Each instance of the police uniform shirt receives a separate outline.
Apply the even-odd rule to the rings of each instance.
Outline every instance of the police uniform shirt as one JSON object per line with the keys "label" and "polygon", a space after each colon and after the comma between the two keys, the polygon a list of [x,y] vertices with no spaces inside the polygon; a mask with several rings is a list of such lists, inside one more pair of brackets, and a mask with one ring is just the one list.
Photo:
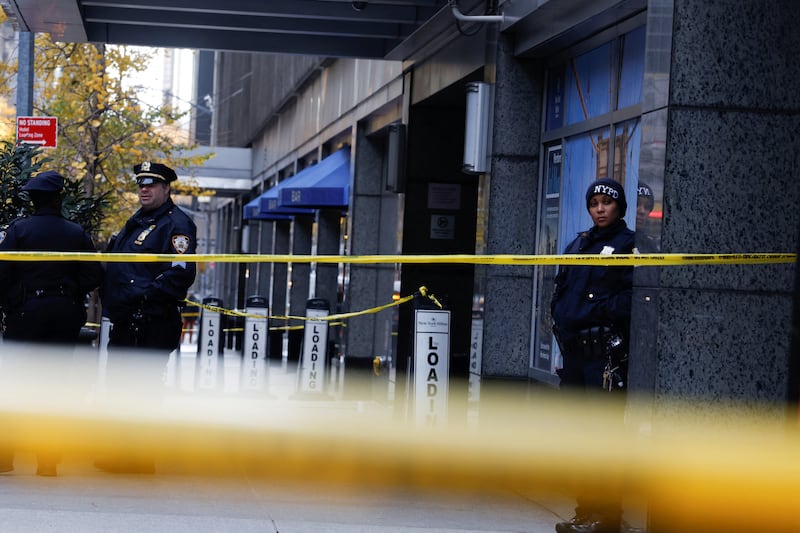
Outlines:
{"label": "police uniform shirt", "polygon": [[[151,316],[161,316],[166,314],[170,308],[176,309],[195,279],[196,269],[195,263],[177,260],[170,263],[158,262],[109,262],[106,267],[106,280],[103,293],[103,313],[113,322],[127,320],[140,308],[144,314]],[[192,219],[176,206],[170,198],[163,205],[152,211],[138,210],[127,222],[108,248],[108,252],[170,254],[194,254],[196,250],[196,227]]]}
{"label": "police uniform shirt", "polygon": [[[633,267],[627,266],[599,266],[577,265],[575,266],[562,266],[556,278],[556,286],[551,306],[553,320],[563,336],[568,339],[580,330],[601,325],[614,325],[626,327],[630,317],[632,293]],[[580,234],[565,250],[565,254],[631,254],[634,248],[634,232],[627,228],[625,221],[621,219],[610,227],[602,229],[595,227]]]}
{"label": "police uniform shirt", "polygon": [[[39,290],[83,297],[102,282],[102,268],[98,262],[73,262],[36,260],[20,262],[0,261],[0,278],[3,282],[0,286],[5,306],[10,307],[21,304],[27,294]],[[97,252],[90,237],[80,225],[64,218],[58,209],[47,207],[41,207],[31,216],[13,221],[7,229],[0,231],[0,251],[46,251],[69,252]]]}

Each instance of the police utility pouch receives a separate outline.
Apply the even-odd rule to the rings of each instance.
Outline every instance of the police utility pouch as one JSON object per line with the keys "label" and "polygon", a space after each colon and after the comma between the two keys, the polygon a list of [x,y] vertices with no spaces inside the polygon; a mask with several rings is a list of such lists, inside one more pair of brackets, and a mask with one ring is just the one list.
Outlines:
{"label": "police utility pouch", "polygon": [[604,326],[598,326],[586,329],[578,332],[577,338],[579,347],[581,348],[583,357],[587,360],[594,360],[603,358],[607,355],[606,346],[606,338],[611,333],[610,329]]}
{"label": "police utility pouch", "polygon": [[605,359],[606,363],[603,372],[603,389],[609,392],[625,388],[626,384],[627,364],[627,352],[623,338],[613,329],[605,326],[595,326],[578,332],[577,338],[578,344],[582,350],[583,356],[587,361]]}

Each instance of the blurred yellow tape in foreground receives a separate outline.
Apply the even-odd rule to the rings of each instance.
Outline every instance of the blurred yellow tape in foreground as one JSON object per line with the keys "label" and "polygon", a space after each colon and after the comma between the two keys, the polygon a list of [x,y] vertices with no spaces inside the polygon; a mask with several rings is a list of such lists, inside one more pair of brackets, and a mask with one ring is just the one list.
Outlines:
{"label": "blurred yellow tape in foreground", "polygon": [[16,252],[0,252],[0,260],[17,261],[91,261],[114,262],[166,262],[191,260],[198,263],[334,263],[357,264],[468,264],[509,265],[582,265],[605,266],[660,266],[720,264],[769,264],[792,263],[797,262],[797,254],[787,253],[713,254],[624,254],[603,255],[599,254],[579,255],[513,255],[509,254],[487,255],[454,254],[450,255],[369,255],[363,256],[239,254],[195,254],[191,255],[169,254],[99,253],[71,252]]}
{"label": "blurred yellow tape in foreground", "polygon": [[[157,459],[157,473],[241,477],[305,483],[317,490],[374,487],[480,493],[501,486],[533,491],[563,490],[574,477],[595,480],[599,491],[618,482],[627,493],[647,497],[653,511],[668,519],[664,532],[796,532],[800,493],[800,443],[796,424],[787,426],[778,409],[761,412],[704,408],[697,402],[687,406],[662,404],[647,423],[632,427],[622,424],[621,407],[608,395],[590,405],[565,394],[551,395],[509,390],[484,392],[479,406],[450,403],[447,427],[421,428],[412,421],[401,423],[391,407],[367,401],[302,401],[264,395],[182,394],[164,389],[155,377],[165,362],[139,355],[140,372],[126,372],[124,379],[96,389],[96,352],[48,358],[41,349],[28,351],[4,344],[4,371],[0,378],[0,444],[17,450],[58,451],[65,456],[95,457],[109,453],[149,454]],[[370,389],[370,384],[351,383],[347,387]],[[478,417],[465,415],[477,407]],[[80,358],[87,364],[81,373]]]}

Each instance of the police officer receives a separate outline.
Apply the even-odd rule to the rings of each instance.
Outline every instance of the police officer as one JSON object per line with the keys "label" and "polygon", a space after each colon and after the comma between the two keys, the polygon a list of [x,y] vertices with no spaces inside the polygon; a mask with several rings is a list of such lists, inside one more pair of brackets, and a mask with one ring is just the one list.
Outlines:
{"label": "police officer", "polygon": [[[108,262],[106,268],[106,278],[102,294],[104,315],[110,319],[112,326],[109,338],[109,349],[116,347],[132,347],[162,351],[167,354],[180,347],[182,323],[180,306],[195,279],[196,271],[195,263],[177,259],[171,262]],[[141,207],[126,223],[123,229],[112,240],[108,248],[108,252],[169,254],[194,254],[196,249],[196,227],[192,219],[173,203],[171,196],[171,183],[178,178],[174,170],[165,165],[147,161],[133,167]]]}
{"label": "police officer", "polygon": [[[41,261],[24,262],[0,262],[0,299],[3,308],[5,328],[4,340],[75,345],[87,317],[85,303],[86,295],[101,284],[103,271],[99,263],[91,262]],[[33,202],[34,210],[32,216],[14,220],[5,231],[0,231],[0,251],[29,251],[96,252],[91,238],[81,226],[64,218],[61,213],[62,193],[64,185],[64,177],[55,171],[45,171],[31,178],[22,188]],[[58,453],[38,453],[37,475],[57,476]],[[13,470],[13,451],[5,448],[0,453],[0,472]]]}
{"label": "police officer", "polygon": [[[627,350],[631,305],[633,268],[626,266],[601,267],[580,265],[561,267],[555,281],[556,285],[551,307],[555,333],[563,358],[563,366],[559,371],[562,389],[579,390],[586,394],[595,393],[590,405],[601,403],[596,396],[604,390],[624,387],[626,378]],[[634,248],[634,232],[629,229],[623,219],[627,206],[623,185],[614,180],[605,178],[593,182],[586,191],[586,206],[594,224],[592,228],[582,232],[565,249],[565,254],[631,254]],[[621,503],[617,487],[612,481],[608,485],[600,486],[584,483],[581,487],[574,518],[556,525],[557,533],[619,533],[621,526]]]}
{"label": "police officer", "polygon": [[[61,262],[33,261],[28,262],[0,262],[0,277],[3,281],[0,291],[5,318],[4,339],[9,340],[73,344],[77,342],[81,328],[86,322],[86,294],[102,283],[102,267],[96,262]],[[0,231],[0,251],[25,250],[36,251],[96,252],[90,237],[81,226],[64,218],[61,214],[62,192],[65,178],[55,171],[45,171],[30,179],[21,189],[29,195],[34,207],[33,216],[14,220],[5,231]]]}
{"label": "police officer", "polygon": [[[107,370],[110,391],[117,392],[132,385],[138,388],[149,387],[140,398],[152,409],[156,409],[161,370],[168,354],[180,347],[182,324],[180,306],[195,278],[196,265],[181,257],[169,262],[107,262],[106,277],[102,293],[103,313],[111,322],[108,347],[109,356]],[[174,204],[171,198],[171,183],[178,178],[173,169],[163,164],[146,161],[133,167],[141,206],[109,244],[108,251],[112,253],[169,254],[188,255],[196,252],[196,226],[189,216]],[[137,439],[131,439],[125,444],[135,448],[118,451],[110,457],[95,460],[95,466],[110,473],[155,473],[155,462],[152,456],[135,447]],[[159,357],[130,357],[130,349]]]}
{"label": "police officer", "polygon": [[636,226],[636,241],[638,251],[642,253],[656,253],[660,252],[660,239],[650,231],[652,223],[649,216],[654,207],[655,201],[654,195],[651,187],[644,182],[640,182],[637,189]]}

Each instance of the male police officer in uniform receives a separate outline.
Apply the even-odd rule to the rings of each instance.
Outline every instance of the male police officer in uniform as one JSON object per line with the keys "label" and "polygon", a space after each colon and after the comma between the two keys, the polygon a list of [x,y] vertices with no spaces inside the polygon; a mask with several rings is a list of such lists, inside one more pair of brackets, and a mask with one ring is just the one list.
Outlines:
{"label": "male police officer in uniform", "polygon": [[[176,260],[169,263],[157,262],[109,262],[106,267],[106,279],[103,291],[103,314],[110,319],[112,326],[109,338],[109,348],[128,347],[162,351],[166,355],[180,346],[182,324],[180,306],[195,278],[196,272],[195,264],[184,260]],[[178,179],[175,171],[162,163],[146,162],[133,166],[141,208],[130,218],[108,247],[109,252],[167,254],[194,254],[196,249],[196,227],[192,219],[174,204],[170,196],[171,188],[170,183]]]}
{"label": "male police officer in uniform", "polygon": [[[108,262],[102,296],[104,316],[112,322],[108,345],[109,353],[107,372],[110,390],[117,393],[127,386],[154,387],[138,396],[156,410],[160,374],[169,354],[180,347],[182,324],[180,306],[195,278],[196,265],[181,258],[168,262]],[[141,206],[109,244],[108,251],[114,253],[164,254],[194,254],[196,249],[196,227],[191,218],[175,205],[170,197],[171,183],[177,179],[175,171],[162,163],[144,162],[133,167]],[[152,473],[156,470],[153,458],[141,450],[130,449],[117,453],[114,457],[94,461],[97,468],[114,473]],[[158,357],[139,357],[140,352]],[[132,350],[139,352],[131,359]],[[137,445],[134,438],[128,445]]]}
{"label": "male police officer in uniform", "polygon": [[[28,262],[0,262],[0,300],[3,308],[5,323],[4,340],[9,341],[41,342],[75,346],[87,317],[85,303],[86,295],[101,284],[103,272],[99,262],[72,262],[39,260]],[[58,172],[46,171],[31,178],[21,189],[29,195],[34,207],[33,215],[13,221],[6,230],[0,232],[0,251],[29,251],[96,252],[95,248],[89,235],[80,225],[64,218],[61,213],[62,192],[65,180]],[[58,457],[51,454],[40,454],[37,475],[55,476]],[[0,458],[0,472],[13,469],[13,455],[6,449]]]}

